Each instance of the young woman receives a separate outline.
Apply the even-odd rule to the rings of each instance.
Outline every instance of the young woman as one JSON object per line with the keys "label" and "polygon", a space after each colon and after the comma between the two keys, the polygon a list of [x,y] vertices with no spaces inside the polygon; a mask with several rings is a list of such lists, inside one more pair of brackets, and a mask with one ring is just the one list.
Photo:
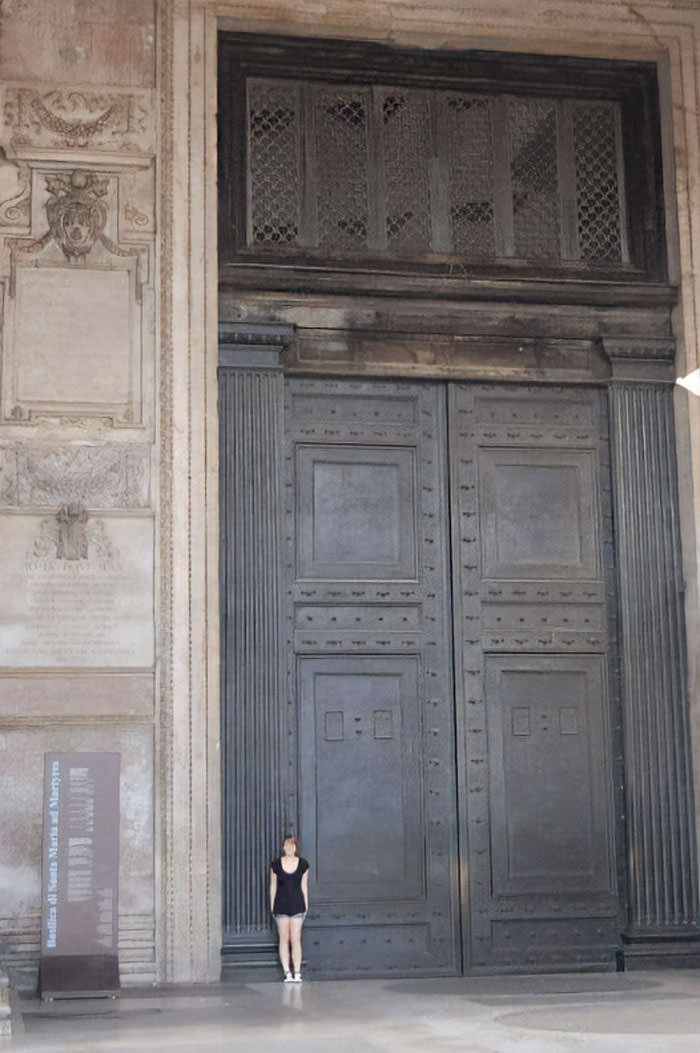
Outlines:
{"label": "young woman", "polygon": [[[296,836],[290,835],[285,838],[281,857],[272,862],[270,874],[270,906],[277,925],[279,938],[279,957],[284,973],[284,982],[301,982],[301,968],[302,956],[301,933],[303,922],[308,911],[308,862],[300,856],[300,843]],[[293,972],[290,971],[290,951]]]}

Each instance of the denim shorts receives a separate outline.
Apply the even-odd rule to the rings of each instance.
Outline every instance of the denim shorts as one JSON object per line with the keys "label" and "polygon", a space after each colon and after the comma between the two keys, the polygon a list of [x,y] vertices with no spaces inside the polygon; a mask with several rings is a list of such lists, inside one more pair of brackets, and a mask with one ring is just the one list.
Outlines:
{"label": "denim shorts", "polygon": [[282,918],[292,918],[296,919],[306,917],[305,912],[294,914],[293,915],[276,913],[272,915],[276,920]]}

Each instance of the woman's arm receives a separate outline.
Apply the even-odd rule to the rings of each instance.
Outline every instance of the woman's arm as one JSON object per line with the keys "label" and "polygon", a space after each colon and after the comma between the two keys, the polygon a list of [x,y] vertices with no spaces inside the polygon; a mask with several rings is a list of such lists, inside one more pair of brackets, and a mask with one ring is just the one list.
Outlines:
{"label": "woman's arm", "polygon": [[270,910],[273,911],[275,898],[277,889],[277,876],[271,868],[270,873],[269,891],[270,901]]}
{"label": "woman's arm", "polygon": [[308,869],[302,876],[301,883],[301,887],[304,898],[306,912],[308,913],[309,906],[308,887]]}

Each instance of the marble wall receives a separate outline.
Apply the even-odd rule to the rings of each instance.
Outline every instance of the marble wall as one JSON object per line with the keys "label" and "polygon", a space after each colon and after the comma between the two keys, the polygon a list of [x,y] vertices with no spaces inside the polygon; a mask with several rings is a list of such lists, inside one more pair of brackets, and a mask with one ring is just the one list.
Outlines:
{"label": "marble wall", "polygon": [[[700,12],[694,0],[650,0],[633,5],[615,0],[534,0],[526,10],[515,0],[325,0],[261,0],[253,7],[245,0],[1,0],[0,5],[0,275],[0,786],[0,945],[17,975],[32,978],[38,952],[42,754],[46,749],[119,749],[123,759],[121,962],[124,982],[214,980],[219,970],[221,869],[219,832],[216,352],[217,298],[216,223],[216,28],[366,39],[429,47],[477,47],[658,60],[660,73],[672,274],[682,290],[676,325],[680,374],[698,365],[700,224],[698,93]],[[686,569],[694,728],[700,727],[698,692],[698,534],[694,517],[700,476],[700,414],[692,400],[680,416]]]}
{"label": "marble wall", "polygon": [[154,2],[111,0],[10,0],[0,6],[0,292],[2,299],[2,350],[0,396],[0,759],[2,854],[0,865],[0,947],[18,981],[33,981],[39,944],[42,775],[46,750],[118,750],[122,756],[121,890],[121,970],[124,983],[150,982],[160,975],[156,943],[156,685],[155,548],[157,540],[158,476],[154,470],[156,334],[155,320],[157,104],[155,51],[156,11]]}

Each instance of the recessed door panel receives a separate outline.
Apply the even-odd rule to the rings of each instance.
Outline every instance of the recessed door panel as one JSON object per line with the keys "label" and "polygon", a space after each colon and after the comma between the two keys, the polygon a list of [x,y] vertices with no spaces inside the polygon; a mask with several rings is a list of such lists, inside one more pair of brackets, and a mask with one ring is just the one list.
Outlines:
{"label": "recessed door panel", "polygon": [[593,455],[591,450],[565,450],[560,447],[552,449],[526,448],[485,448],[480,451],[479,462],[482,573],[484,578],[567,579],[595,579],[599,577],[600,567],[597,539],[598,511],[595,496]]}
{"label": "recessed door panel", "polygon": [[493,890],[495,896],[588,892],[609,894],[615,891],[608,793],[609,770],[603,669],[600,656],[513,656],[489,655],[486,660],[486,707],[488,734]]}
{"label": "recessed door panel", "polygon": [[300,771],[300,824],[305,833],[305,846],[315,870],[315,899],[335,903],[360,896],[364,901],[386,903],[395,898],[425,898],[423,855],[412,848],[424,840],[423,791],[420,768],[415,765],[421,742],[420,715],[418,707],[418,667],[416,658],[328,658],[300,659],[300,755],[316,757],[313,771],[302,764]]}
{"label": "recessed door panel", "polygon": [[298,573],[300,578],[371,579],[415,578],[417,566],[414,513],[416,470],[413,450],[388,446],[374,447],[312,446],[302,445],[297,448],[297,517]]}

